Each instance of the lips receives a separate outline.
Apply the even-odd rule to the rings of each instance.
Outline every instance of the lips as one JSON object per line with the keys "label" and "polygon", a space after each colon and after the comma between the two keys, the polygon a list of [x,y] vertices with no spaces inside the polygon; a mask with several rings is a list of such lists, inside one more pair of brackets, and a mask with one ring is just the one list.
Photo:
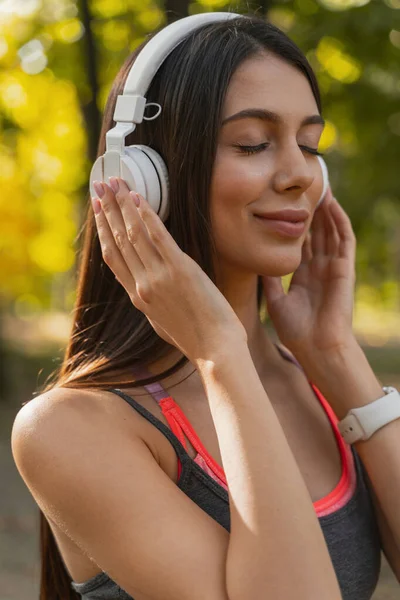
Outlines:
{"label": "lips", "polygon": [[306,220],[299,221],[295,221],[283,220],[268,218],[261,217],[257,215],[254,215],[255,219],[259,225],[261,225],[264,230],[265,231],[276,234],[282,237],[296,238],[301,237],[304,233],[306,229]]}
{"label": "lips", "polygon": [[302,209],[286,209],[278,211],[272,212],[268,212],[253,213],[258,217],[270,220],[283,221],[291,223],[295,223],[304,222],[308,219],[310,215],[309,211]]}

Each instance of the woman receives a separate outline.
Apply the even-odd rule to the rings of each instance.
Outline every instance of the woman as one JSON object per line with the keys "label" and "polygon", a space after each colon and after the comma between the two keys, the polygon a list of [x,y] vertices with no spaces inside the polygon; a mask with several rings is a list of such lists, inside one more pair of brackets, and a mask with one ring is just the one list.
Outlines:
{"label": "woman", "polygon": [[[355,240],[348,217],[329,191],[319,210],[315,210],[323,186],[317,150],[323,127],[317,79],[303,54],[280,30],[256,17],[209,24],[189,35],[166,59],[150,86],[147,99],[163,106],[162,117],[142,124],[127,140],[127,144],[147,144],[159,152],[167,164],[170,180],[170,215],[164,224],[145,200],[129,190],[122,178],[96,184],[97,197],[88,211],[73,327],[62,369],[53,382],[18,413],[13,429],[13,453],[18,468],[41,511],[42,569],[41,598],[168,600],[246,600],[251,598],[365,600],[371,598],[379,577],[382,528],[376,499],[355,448],[344,443],[336,426],[351,407],[374,401],[383,392],[352,334]],[[144,44],[128,58],[115,80],[105,111],[98,153],[103,154],[116,100],[132,64]],[[364,456],[375,481],[384,450],[379,454],[378,442],[365,442]],[[281,346],[273,341],[259,318],[263,294]],[[280,277],[294,272],[290,292],[284,295]],[[395,498],[376,488],[389,514]],[[273,212],[290,211],[269,221]],[[392,424],[380,432],[390,437]],[[257,114],[237,114],[255,108]],[[296,224],[280,222],[294,217]]]}

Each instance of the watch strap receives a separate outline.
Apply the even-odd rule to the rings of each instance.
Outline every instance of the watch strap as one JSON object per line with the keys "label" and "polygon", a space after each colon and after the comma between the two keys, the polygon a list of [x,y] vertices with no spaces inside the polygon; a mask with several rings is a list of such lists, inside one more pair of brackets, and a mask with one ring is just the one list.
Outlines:
{"label": "watch strap", "polygon": [[351,409],[344,419],[338,422],[338,427],[340,432],[346,443],[351,444],[361,440],[366,440],[370,438],[374,432],[390,422],[400,417],[400,394],[394,387],[383,387],[384,396],[364,406]]}

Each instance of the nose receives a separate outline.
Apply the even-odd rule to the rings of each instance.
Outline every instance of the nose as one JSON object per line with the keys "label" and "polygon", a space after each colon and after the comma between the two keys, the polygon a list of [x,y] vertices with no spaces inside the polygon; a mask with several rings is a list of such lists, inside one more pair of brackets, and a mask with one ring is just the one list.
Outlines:
{"label": "nose", "polygon": [[[274,181],[275,190],[280,193],[288,191],[297,191],[299,195],[303,194],[312,184],[315,179],[315,169],[313,169],[309,159],[305,156],[303,151],[297,145],[296,148],[286,149],[277,160],[277,166]],[[314,158],[310,154],[310,159]]]}

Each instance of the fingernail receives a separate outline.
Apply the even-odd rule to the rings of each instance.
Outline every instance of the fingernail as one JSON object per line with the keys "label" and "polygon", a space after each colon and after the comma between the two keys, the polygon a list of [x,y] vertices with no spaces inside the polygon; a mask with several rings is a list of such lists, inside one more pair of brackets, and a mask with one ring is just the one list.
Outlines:
{"label": "fingernail", "polygon": [[103,184],[102,183],[98,181],[94,181],[93,186],[96,192],[101,199],[105,193]]}
{"label": "fingernail", "polygon": [[91,199],[93,210],[95,214],[99,214],[101,211],[101,204],[98,198],[91,198]]}
{"label": "fingernail", "polygon": [[115,194],[116,193],[117,193],[119,189],[119,184],[116,178],[114,177],[110,177],[109,179],[109,183],[111,187]]}
{"label": "fingernail", "polygon": [[134,201],[136,206],[139,207],[140,203],[140,198],[138,194],[136,192],[132,191],[131,190],[130,194]]}

